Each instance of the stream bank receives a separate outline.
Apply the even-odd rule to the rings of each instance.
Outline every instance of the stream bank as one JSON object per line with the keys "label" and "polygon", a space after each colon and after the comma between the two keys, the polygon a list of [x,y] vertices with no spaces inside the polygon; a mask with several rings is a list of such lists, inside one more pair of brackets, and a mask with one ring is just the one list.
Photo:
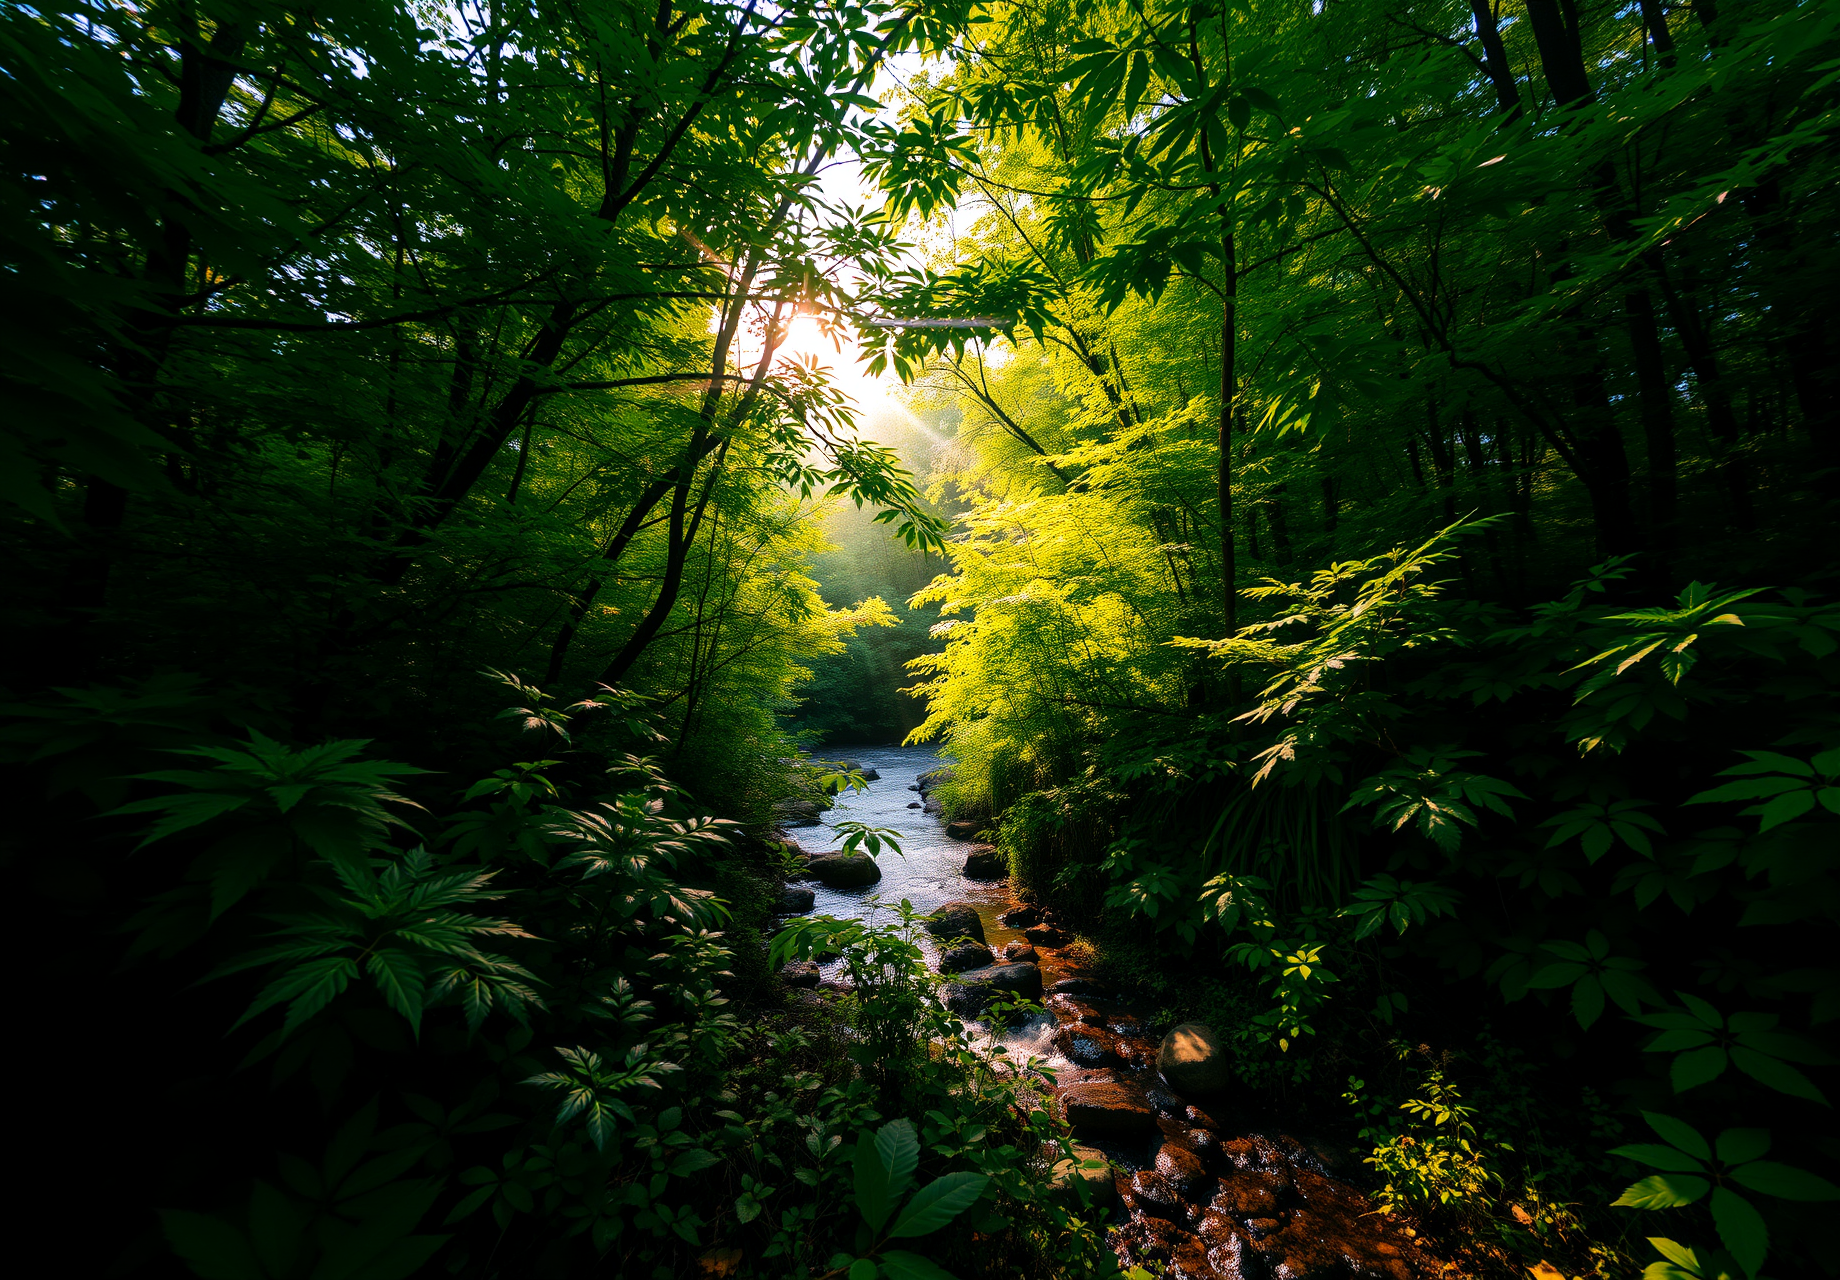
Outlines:
{"label": "stream bank", "polygon": [[[1045,1012],[1011,1025],[983,1029],[1018,1058],[1034,1055],[1053,1076],[1040,1090],[1072,1128],[1079,1155],[1106,1159],[1113,1175],[1096,1189],[1109,1214],[1107,1241],[1125,1267],[1153,1264],[1177,1280],[1425,1280],[1452,1270],[1404,1225],[1375,1214],[1373,1202],[1344,1177],[1352,1155],[1306,1139],[1239,1102],[1223,1061],[1180,1068],[1173,1058],[1172,1029],[1151,1025],[1115,991],[1083,969],[1065,949],[1071,933],[1035,929],[1038,913],[1015,899],[1006,880],[969,879],[963,872],[980,845],[948,835],[934,804],[922,799],[921,778],[944,763],[930,748],[886,747],[854,750],[849,759],[877,777],[861,792],[846,794],[817,822],[788,833],[801,848],[816,855],[835,846],[834,824],[850,820],[895,831],[904,853],[879,858],[880,880],[853,888],[808,881],[812,912],[873,921],[880,903],[907,901],[924,915],[955,908],[950,937],[920,936],[930,965],[949,974],[963,960],[953,954],[952,937],[980,932],[995,965],[1037,966]],[[835,984],[839,965],[833,961],[812,977]],[[964,988],[948,984],[944,998],[955,1008]]]}

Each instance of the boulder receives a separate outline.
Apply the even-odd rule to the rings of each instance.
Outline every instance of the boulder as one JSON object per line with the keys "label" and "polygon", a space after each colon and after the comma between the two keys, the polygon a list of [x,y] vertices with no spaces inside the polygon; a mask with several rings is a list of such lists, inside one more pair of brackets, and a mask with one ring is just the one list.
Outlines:
{"label": "boulder", "polygon": [[828,886],[836,888],[857,887],[875,883],[881,879],[882,874],[875,860],[864,854],[825,853],[813,856],[809,865],[811,874]]}
{"label": "boulder", "polygon": [[1072,1158],[1062,1158],[1051,1167],[1052,1186],[1055,1190],[1076,1197],[1080,1202],[1095,1206],[1109,1205],[1116,1196],[1115,1177],[1105,1154],[1097,1148],[1075,1144]]}
{"label": "boulder", "polygon": [[781,892],[776,909],[783,914],[802,914],[812,910],[815,902],[815,893],[811,888],[801,885],[787,885]]}
{"label": "boulder", "polygon": [[967,858],[962,871],[967,878],[979,880],[991,880],[1006,879],[1009,874],[1007,859],[999,850],[991,846],[984,846],[972,851]]}
{"label": "boulder", "polygon": [[956,973],[988,967],[995,963],[995,957],[986,945],[975,943],[965,943],[946,950],[939,959],[938,968],[941,973]]}
{"label": "boulder", "polygon": [[1279,1211],[1277,1186],[1270,1176],[1256,1173],[1233,1174],[1221,1180],[1209,1206],[1213,1210],[1241,1222],[1253,1219],[1275,1217]]}
{"label": "boulder", "polygon": [[939,815],[943,813],[943,808],[941,803],[937,798],[929,797],[925,799],[922,807],[924,812],[931,815]]}
{"label": "boulder", "polygon": [[928,917],[924,926],[931,935],[945,939],[968,937],[980,943],[985,941],[984,928],[976,910],[970,903],[955,900],[945,903]]}
{"label": "boulder", "polygon": [[1139,1170],[1132,1175],[1129,1195],[1132,1208],[1147,1215],[1180,1222],[1187,1216],[1187,1207],[1177,1190],[1161,1175],[1151,1170]]}
{"label": "boulder", "polygon": [[880,779],[879,773],[875,768],[871,767],[861,770],[861,777],[866,781],[872,782]]}
{"label": "boulder", "polygon": [[1052,1038],[1054,1046],[1073,1063],[1083,1067],[1110,1067],[1123,1065],[1124,1058],[1118,1053],[1114,1037],[1104,1029],[1079,1023],[1065,1024],[1057,1029]]}
{"label": "boulder", "polygon": [[1046,1008],[1063,1022],[1083,1023],[1089,1026],[1103,1026],[1105,1022],[1104,1015],[1094,1007],[1066,994],[1054,993],[1046,999]]}
{"label": "boulder", "polygon": [[906,789],[911,791],[918,792],[923,789],[917,784],[910,784]]}
{"label": "boulder", "polygon": [[1164,1037],[1158,1052],[1157,1065],[1162,1077],[1178,1094],[1203,1096],[1224,1092],[1233,1082],[1224,1044],[1211,1028],[1199,1023],[1185,1023],[1177,1026]]}
{"label": "boulder", "polygon": [[1191,1197],[1209,1181],[1209,1176],[1200,1158],[1192,1151],[1176,1142],[1160,1136],[1152,1144],[1151,1160],[1155,1171],[1160,1175],[1185,1198]]}
{"label": "boulder", "polygon": [[945,833],[949,838],[957,840],[972,840],[980,828],[980,824],[972,819],[953,820],[945,825]]}
{"label": "boulder", "polygon": [[1047,989],[1053,994],[1062,994],[1081,999],[1106,999],[1110,993],[1102,984],[1089,979],[1076,977],[1059,980]]}
{"label": "boulder", "polygon": [[1020,999],[1039,1000],[1041,995],[1041,977],[1039,968],[1033,964],[1012,963],[992,965],[960,972],[955,983],[948,988],[946,1004],[950,1010],[964,1017],[979,1017],[992,1004]]}
{"label": "boulder", "polygon": [[789,986],[797,988],[815,988],[819,983],[821,975],[818,965],[811,960],[790,962],[781,968],[781,977]]}
{"label": "boulder", "polygon": [[923,807],[921,802],[916,801],[908,804],[905,808],[912,809],[922,809]]}
{"label": "boulder", "polygon": [[1127,1083],[1086,1083],[1072,1085],[1061,1091],[1060,1100],[1066,1120],[1074,1127],[1098,1134],[1130,1137],[1155,1130],[1155,1114],[1139,1088]]}
{"label": "boulder", "polygon": [[1022,940],[1012,940],[1003,949],[1004,960],[1011,962],[1037,962],[1039,957],[1033,946]]}
{"label": "boulder", "polygon": [[918,788],[922,791],[929,791],[947,782],[951,781],[954,775],[954,770],[947,768],[942,768],[919,774],[916,780]]}
{"label": "boulder", "polygon": [[1056,947],[1063,946],[1072,941],[1071,935],[1054,925],[1043,923],[1025,929],[1025,936],[1030,943],[1038,947]]}
{"label": "boulder", "polygon": [[998,918],[1000,923],[1013,928],[1024,929],[1039,922],[1041,917],[1037,906],[1024,904],[1011,909],[1001,914]]}

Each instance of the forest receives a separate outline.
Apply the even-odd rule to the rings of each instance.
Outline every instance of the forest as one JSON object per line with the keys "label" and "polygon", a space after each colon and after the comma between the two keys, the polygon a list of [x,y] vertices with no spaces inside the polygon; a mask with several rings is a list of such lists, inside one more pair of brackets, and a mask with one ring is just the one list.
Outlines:
{"label": "forest", "polygon": [[[17,1220],[66,1274],[284,1280],[526,1277],[1251,1280],[1750,1280],[1840,1274],[1840,963],[1840,321],[1840,5],[1789,0],[7,0],[1,7],[0,523],[7,547],[0,747],[10,785],[0,847],[17,899]],[[926,902],[846,888],[971,855]],[[50,1050],[88,1062],[71,1094]]]}

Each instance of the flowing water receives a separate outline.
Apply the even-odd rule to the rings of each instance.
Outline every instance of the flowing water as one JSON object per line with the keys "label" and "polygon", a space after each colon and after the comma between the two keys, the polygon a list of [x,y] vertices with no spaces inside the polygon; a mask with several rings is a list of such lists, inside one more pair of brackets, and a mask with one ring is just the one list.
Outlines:
{"label": "flowing water", "polygon": [[[1368,1199],[1329,1169],[1338,1159],[1223,1097],[1207,1096],[1204,1110],[1173,1094],[1156,1067],[1159,1032],[1079,972],[1061,951],[1037,948],[1045,987],[1063,978],[1086,978],[1047,1000],[1048,1011],[1016,1027],[983,1029],[1013,1055],[1042,1057],[1058,1074],[1055,1106],[1074,1123],[1075,1134],[1112,1162],[1115,1174],[1107,1240],[1124,1264],[1158,1264],[1170,1280],[1428,1280],[1448,1274],[1449,1266],[1375,1214]],[[982,918],[987,942],[996,953],[1023,933],[997,920],[1016,902],[1006,881],[972,881],[961,874],[973,843],[948,838],[937,814],[924,809],[915,780],[944,763],[930,747],[867,747],[845,751],[842,757],[880,775],[862,791],[841,797],[819,826],[792,829],[787,834],[809,853],[837,849],[836,822],[856,821],[895,832],[903,853],[879,855],[882,879],[874,885],[839,890],[811,881],[815,913],[889,923],[889,907],[904,900],[924,915],[951,901],[969,902]],[[930,963],[938,960],[933,938],[920,935]],[[823,967],[825,978],[840,978],[835,962]]]}

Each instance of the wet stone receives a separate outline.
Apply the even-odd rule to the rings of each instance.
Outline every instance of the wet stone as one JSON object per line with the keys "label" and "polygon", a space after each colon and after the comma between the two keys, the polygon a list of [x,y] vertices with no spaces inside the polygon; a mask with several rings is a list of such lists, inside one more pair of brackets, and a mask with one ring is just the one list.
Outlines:
{"label": "wet stone", "polygon": [[1166,1263],[1183,1243],[1194,1238],[1191,1233],[1164,1219],[1140,1218],[1127,1222],[1108,1235],[1108,1242],[1124,1267],[1141,1266],[1151,1262]]}
{"label": "wet stone", "polygon": [[1153,1147],[1152,1159],[1155,1172],[1163,1177],[1183,1197],[1192,1197],[1210,1178],[1201,1160],[1194,1152],[1167,1139],[1159,1139]]}
{"label": "wet stone", "polygon": [[988,845],[971,851],[964,864],[962,874],[972,880],[992,880],[1007,879],[1009,872],[1007,860],[1000,850]]}
{"label": "wet stone", "polygon": [[949,838],[957,840],[968,840],[973,839],[979,829],[978,823],[973,820],[960,819],[945,824],[945,833]]}
{"label": "wet stone", "polygon": [[1083,978],[1068,978],[1057,981],[1048,988],[1050,994],[1066,995],[1081,999],[1105,998],[1110,994],[1103,985],[1092,980]]}
{"label": "wet stone", "polygon": [[1071,1023],[1081,1023],[1093,1026],[1104,1026],[1105,1018],[1098,1009],[1071,996],[1062,994],[1055,994],[1048,997],[1045,1008],[1059,1020]]}
{"label": "wet stone", "polygon": [[1205,1167],[1212,1169],[1219,1167],[1223,1156],[1222,1144],[1218,1136],[1204,1129],[1197,1128],[1175,1118],[1159,1115],[1157,1123],[1165,1141],[1171,1142],[1193,1153]]}
{"label": "wet stone", "polygon": [[821,975],[818,965],[810,960],[789,962],[781,970],[782,979],[790,986],[796,988],[815,988],[819,983]]}
{"label": "wet stone", "polygon": [[815,902],[815,893],[811,888],[800,885],[788,885],[781,892],[777,905],[777,910],[782,913],[791,914],[800,914],[811,911]]}
{"label": "wet stone", "polygon": [[1122,1083],[1083,1083],[1069,1086],[1061,1092],[1060,1099],[1066,1120],[1076,1128],[1103,1135],[1128,1136],[1147,1132],[1154,1128],[1154,1114],[1140,1089],[1133,1085]]}
{"label": "wet stone", "polygon": [[1029,942],[1038,947],[1060,947],[1072,941],[1072,936],[1053,924],[1041,923],[1029,927],[1025,931],[1025,936]]}
{"label": "wet stone", "polygon": [[1208,1258],[1206,1246],[1198,1239],[1191,1236],[1176,1243],[1165,1272],[1166,1280],[1215,1280],[1216,1273]]}
{"label": "wet stone", "polygon": [[1208,1257],[1217,1274],[1225,1280],[1266,1280],[1268,1270],[1264,1259],[1250,1244],[1243,1233],[1237,1231],[1217,1243],[1210,1242]]}
{"label": "wet stone", "polygon": [[1036,906],[1024,904],[1006,911],[998,917],[1000,923],[1011,928],[1024,929],[1040,921],[1040,911]]}
{"label": "wet stone", "polygon": [[1033,946],[1022,940],[1013,940],[1004,946],[1003,956],[1006,961],[1013,962],[1036,962],[1039,958]]}
{"label": "wet stone", "polygon": [[916,801],[908,804],[905,808],[912,809],[923,809],[923,803]]}
{"label": "wet stone", "polygon": [[830,887],[855,887],[875,883],[881,879],[882,873],[874,859],[866,855],[849,855],[837,853],[816,854],[809,863],[810,874]]}
{"label": "wet stone", "polygon": [[1188,1207],[1176,1190],[1164,1177],[1154,1171],[1141,1170],[1132,1174],[1126,1201],[1128,1207],[1138,1212],[1175,1221],[1185,1220],[1188,1215]]}
{"label": "wet stone", "polygon": [[1249,1235],[1255,1240],[1261,1240],[1280,1231],[1284,1225],[1281,1220],[1273,1217],[1259,1217],[1248,1219],[1245,1225]]}
{"label": "wet stone", "polygon": [[928,933],[943,939],[966,937],[982,944],[986,940],[982,922],[973,904],[961,901],[951,901],[944,904],[929,916],[924,925]]}
{"label": "wet stone", "polygon": [[974,942],[951,947],[940,956],[938,966],[940,973],[955,973],[983,968],[993,964],[996,960],[988,947]]}
{"label": "wet stone", "polygon": [[1278,1191],[1271,1176],[1254,1173],[1241,1173],[1222,1179],[1210,1203],[1210,1208],[1243,1222],[1255,1219],[1270,1219],[1277,1213],[1279,1202]]}
{"label": "wet stone", "polygon": [[1078,1065],[1088,1067],[1106,1067],[1123,1065],[1123,1059],[1117,1052],[1114,1038],[1103,1029],[1076,1023],[1063,1026],[1057,1030],[1053,1038],[1054,1046],[1071,1061]]}

